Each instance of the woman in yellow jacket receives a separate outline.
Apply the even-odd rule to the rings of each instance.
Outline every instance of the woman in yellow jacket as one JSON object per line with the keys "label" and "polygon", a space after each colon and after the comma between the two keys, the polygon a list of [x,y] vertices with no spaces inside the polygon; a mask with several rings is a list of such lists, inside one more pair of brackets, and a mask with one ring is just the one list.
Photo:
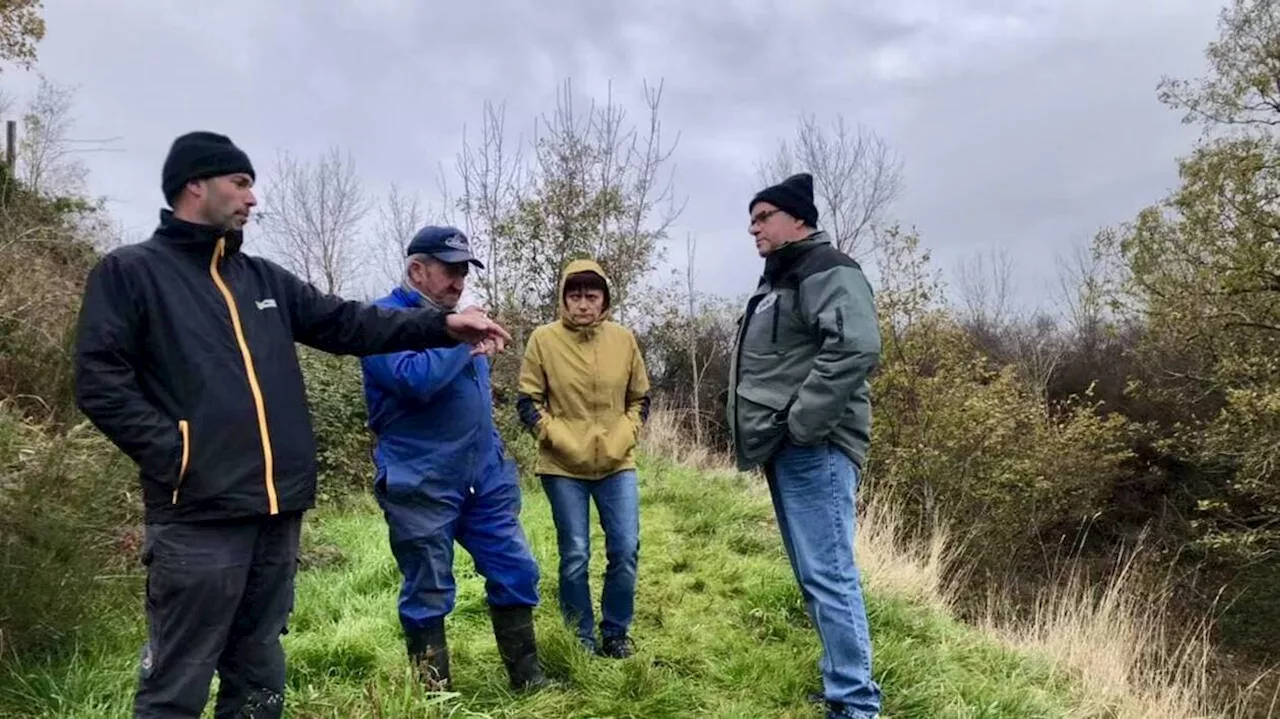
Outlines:
{"label": "woman in yellow jacket", "polygon": [[[528,338],[520,375],[518,405],[521,421],[539,440],[538,472],[551,505],[558,540],[560,609],[567,624],[576,630],[583,646],[604,656],[623,658],[633,653],[628,631],[633,617],[639,542],[638,494],[634,450],[649,408],[649,380],[641,353],[632,331],[608,319],[611,299],[608,278],[597,262],[576,259],[566,267],[559,284],[560,320],[537,327]],[[589,506],[593,497],[605,536],[607,563],[601,605],[600,644],[595,639],[593,606],[588,577],[590,546]]]}

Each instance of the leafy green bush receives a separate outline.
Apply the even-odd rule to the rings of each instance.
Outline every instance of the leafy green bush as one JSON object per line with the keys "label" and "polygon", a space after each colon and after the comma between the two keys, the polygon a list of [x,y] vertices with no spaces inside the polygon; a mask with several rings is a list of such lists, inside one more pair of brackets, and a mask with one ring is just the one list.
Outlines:
{"label": "leafy green bush", "polygon": [[1094,404],[1080,400],[1053,409],[1027,388],[1013,365],[994,369],[972,348],[960,327],[937,317],[901,339],[874,382],[878,420],[873,430],[873,471],[877,485],[910,499],[924,521],[935,512],[960,519],[981,540],[972,549],[1007,557],[1009,552],[1038,546],[1033,540],[1046,530],[1082,525],[1101,508],[1121,473],[1121,463],[1129,456],[1125,420],[1117,415],[1103,416]]}
{"label": "leafy green bush", "polygon": [[321,502],[371,491],[374,468],[371,458],[372,436],[367,427],[367,417],[359,360],[353,357],[331,355],[299,345],[299,357],[307,387],[311,415],[316,437],[319,472],[318,484]]}
{"label": "leafy green bush", "polygon": [[970,560],[1003,562],[1020,554],[1037,554],[1047,533],[1070,532],[1088,522],[1103,506],[1123,472],[1122,464],[1128,457],[1129,423],[1119,414],[1108,414],[1088,396],[1049,403],[1016,364],[998,364],[984,355],[945,303],[941,283],[915,236],[894,231],[883,242],[882,289],[878,296],[883,344],[881,366],[873,379],[874,415],[869,474],[874,487],[902,499],[924,527],[938,514],[971,531]]}

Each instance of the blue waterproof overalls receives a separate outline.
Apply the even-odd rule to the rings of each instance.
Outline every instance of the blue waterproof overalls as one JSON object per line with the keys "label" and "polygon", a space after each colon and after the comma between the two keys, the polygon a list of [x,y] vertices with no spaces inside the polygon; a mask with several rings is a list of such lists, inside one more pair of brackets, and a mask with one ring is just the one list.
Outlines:
{"label": "blue waterproof overalls", "polygon": [[[521,498],[516,463],[507,458],[493,419],[488,357],[471,357],[469,344],[452,348],[371,356],[361,359],[370,430],[374,433],[375,493],[387,521],[391,548],[404,578],[399,601],[399,615],[406,632],[422,629],[454,608],[453,547],[455,539],[472,555],[477,571],[485,577],[488,602],[494,606],[536,606],[539,571],[519,521]],[[391,308],[417,308],[421,296],[402,286],[374,304]]]}

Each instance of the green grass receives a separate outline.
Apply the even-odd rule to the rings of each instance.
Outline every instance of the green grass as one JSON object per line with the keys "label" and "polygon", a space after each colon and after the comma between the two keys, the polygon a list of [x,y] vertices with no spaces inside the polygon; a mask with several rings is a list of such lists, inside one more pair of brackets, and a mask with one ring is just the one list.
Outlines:
{"label": "green grass", "polygon": [[[448,624],[456,693],[431,696],[419,691],[409,674],[395,611],[399,577],[386,543],[386,530],[375,504],[364,500],[344,509],[321,509],[310,516],[304,537],[306,563],[299,577],[296,606],[285,642],[288,659],[288,717],[818,717],[823,713],[804,698],[819,687],[818,645],[781,548],[766,495],[743,479],[704,476],[667,465],[647,464],[642,470],[642,536],[635,634],[638,655],[625,661],[597,659],[584,654],[557,617],[555,533],[545,498],[537,487],[526,490],[523,521],[542,571],[542,604],[536,616],[543,663],[559,688],[527,696],[511,696],[492,638],[480,579],[464,551],[457,552],[458,602]],[[897,719],[1078,717],[1077,688],[1041,660],[1016,655],[928,605],[880,592],[868,597],[875,653],[875,674],[885,691],[885,717]],[[128,717],[142,627],[140,601],[113,610],[69,657],[43,666],[20,666],[0,683],[0,716]],[[592,558],[593,592],[598,596],[604,564],[603,538],[596,526]]]}

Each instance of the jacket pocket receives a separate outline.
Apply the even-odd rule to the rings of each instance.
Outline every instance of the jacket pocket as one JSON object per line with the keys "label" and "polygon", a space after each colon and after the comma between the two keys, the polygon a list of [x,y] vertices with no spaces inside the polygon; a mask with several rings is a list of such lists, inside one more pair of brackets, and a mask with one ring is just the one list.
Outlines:
{"label": "jacket pocket", "polygon": [[188,471],[191,453],[191,435],[189,422],[185,419],[178,422],[178,429],[180,434],[181,450],[181,455],[179,469],[172,495],[172,504],[176,505],[179,500],[179,494]]}
{"label": "jacket pocket", "polygon": [[425,497],[446,497],[462,481],[461,472],[454,474],[433,466],[424,467],[416,463],[398,463],[387,468],[384,486],[385,497],[393,501],[419,499]]}
{"label": "jacket pocket", "polygon": [[581,421],[571,423],[548,415],[543,451],[551,461],[572,472],[587,472],[591,461],[590,442],[591,428],[587,422]]}
{"label": "jacket pocket", "polygon": [[602,437],[604,466],[596,468],[600,471],[613,471],[620,465],[628,460],[632,451],[636,444],[638,433],[636,426],[627,415],[623,414],[611,425],[607,433]]}
{"label": "jacket pocket", "polygon": [[742,383],[737,388],[737,421],[742,442],[748,449],[767,444],[787,433],[787,413],[793,400],[792,392],[778,390],[769,384],[759,383]]}

